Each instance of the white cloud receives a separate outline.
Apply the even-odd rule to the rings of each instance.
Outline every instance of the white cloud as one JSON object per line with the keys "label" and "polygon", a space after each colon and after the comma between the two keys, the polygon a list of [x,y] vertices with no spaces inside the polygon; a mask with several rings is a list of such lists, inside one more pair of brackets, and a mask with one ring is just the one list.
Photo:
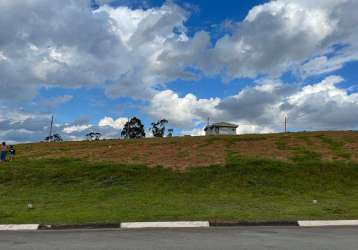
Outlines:
{"label": "white cloud", "polygon": [[348,50],[344,52],[346,53],[341,53],[335,56],[331,57],[325,56],[327,55],[320,56],[313,58],[304,64],[299,68],[300,74],[304,77],[306,77],[315,75],[319,75],[342,69],[345,64],[349,62],[358,60],[358,53],[355,51]]}
{"label": "white cloud", "polygon": [[236,119],[246,124],[262,127],[259,129],[274,131],[282,131],[284,117],[288,114],[290,127],[293,129],[308,130],[350,129],[358,129],[358,93],[350,93],[345,89],[340,88],[336,86],[344,80],[339,76],[330,76],[320,82],[302,87],[298,85],[290,85],[279,82],[273,85],[270,83],[262,83],[265,85],[269,84],[270,86],[266,88],[260,87],[253,87],[243,90],[236,96],[223,100],[217,108],[225,111],[228,119]]}
{"label": "white cloud", "polygon": [[0,51],[0,61],[4,61],[8,60],[8,59],[4,53],[5,52]]}
{"label": "white cloud", "polygon": [[237,129],[237,134],[254,134],[259,133],[264,134],[277,132],[278,131],[271,128],[263,126],[255,125],[251,125],[243,124],[239,122],[238,121],[239,126]]}
{"label": "white cloud", "polygon": [[74,133],[75,132],[82,132],[92,127],[91,125],[71,125],[73,126],[64,127],[63,130],[65,133],[70,134]]}
{"label": "white cloud", "polygon": [[[358,42],[357,44],[358,33],[356,27],[358,23],[358,19],[352,10],[358,8],[358,2],[349,0],[327,1],[275,0],[255,7],[251,9],[244,21],[232,26],[231,33],[219,39],[213,48],[208,51],[206,60],[199,62],[200,67],[206,72],[217,73],[228,79],[243,77],[255,78],[259,75],[266,74],[277,77],[288,71],[299,72],[304,77],[333,71],[342,68],[345,63],[357,60]],[[315,58],[321,58],[306,64],[302,70],[302,65]],[[345,45],[341,50],[335,45]]]}
{"label": "white cloud", "polygon": [[111,127],[117,129],[123,129],[124,125],[127,123],[128,119],[129,118],[119,118],[115,120],[113,118],[109,117],[105,117],[99,121],[98,126],[103,127],[107,127],[105,126]]}
{"label": "white cloud", "polygon": [[[58,0],[52,1],[40,0],[23,2],[10,0],[3,0],[0,4],[0,13],[8,13],[0,15],[0,45],[1,57],[0,61],[1,87],[11,86],[11,97],[17,99],[33,98],[39,86],[52,86],[73,87],[101,85],[109,97],[128,96],[138,98],[148,98],[153,92],[153,87],[178,78],[189,78],[193,76],[185,72],[186,68],[200,51],[196,48],[205,48],[210,39],[206,38],[201,34],[191,39],[187,37],[184,23],[188,18],[189,14],[182,8],[169,1],[159,8],[139,9],[131,9],[125,6],[115,8],[105,5],[92,13],[87,1]],[[183,64],[172,58],[179,58],[183,58]],[[0,93],[2,98],[9,98],[7,94]],[[197,54],[184,55],[186,51]]]}
{"label": "white cloud", "polygon": [[165,118],[173,125],[184,128],[192,127],[193,122],[205,120],[209,117],[217,116],[220,111],[216,110],[215,106],[219,104],[220,100],[219,98],[203,99],[199,99],[192,94],[188,94],[184,97],[180,97],[174,91],[169,90],[159,92],[154,96],[150,102],[150,106],[146,110],[149,115],[155,119],[161,119]]}
{"label": "white cloud", "polygon": [[[241,77],[256,77],[262,74],[279,75],[288,70],[302,73],[304,77],[319,73],[326,73],[340,68],[349,61],[357,60],[357,56],[350,56],[349,51],[357,51],[358,34],[357,30],[358,18],[354,11],[358,6],[357,0],[320,1],[276,0],[254,7],[243,21],[234,25],[231,34],[218,39],[216,44],[212,46],[210,34],[202,31],[189,37],[185,24],[190,16],[189,11],[169,1],[157,8],[136,9],[122,6],[115,8],[108,5],[103,5],[95,11],[90,10],[88,0],[56,0],[52,1],[40,0],[17,1],[11,0],[2,0],[0,4],[0,63],[0,86],[9,91],[0,93],[0,97],[13,100],[21,100],[30,99],[35,96],[39,87],[44,86],[78,87],[83,86],[101,86],[109,97],[129,96],[135,98],[151,99],[157,92],[156,87],[177,79],[187,79],[194,80],[206,75],[219,74],[226,79]],[[347,45],[338,53],[335,47],[336,43]],[[188,71],[189,67],[197,70]],[[336,54],[330,57],[327,53]]]}
{"label": "white cloud", "polygon": [[184,135],[197,136],[204,136],[205,134],[204,128],[195,128],[191,130],[185,130],[181,132],[181,135],[186,136]]}
{"label": "white cloud", "polygon": [[358,93],[350,93],[345,89],[339,88],[337,85],[343,82],[343,78],[336,76],[330,76],[319,83],[306,86],[301,90],[287,99],[288,113],[295,127],[308,130],[327,129],[358,129]]}
{"label": "white cloud", "polygon": [[242,90],[236,95],[221,99],[217,98],[213,99],[199,99],[192,94],[180,97],[175,93],[171,91],[163,91],[155,95],[147,111],[150,116],[157,118],[165,117],[170,123],[183,128],[187,128],[184,133],[192,134],[196,134],[198,130],[197,125],[205,123],[209,116],[212,122],[225,121],[232,122],[239,125],[238,133],[270,133],[276,131],[282,131],[284,126],[284,117],[288,115],[290,128],[296,130],[358,129],[358,93],[349,93],[348,90],[337,87],[344,79],[339,76],[330,76],[318,83],[307,85],[302,87],[301,84],[286,84],[276,80],[258,82],[255,86],[248,87]]}
{"label": "white cloud", "polygon": [[355,96],[348,96],[345,90],[336,88],[336,85],[344,80],[341,76],[330,76],[325,79],[321,82],[317,84],[305,86],[301,91],[293,95],[288,98],[288,102],[292,105],[298,106],[307,102],[312,96],[319,95],[321,100],[322,97],[327,101],[336,100],[334,101],[345,102],[349,99]]}

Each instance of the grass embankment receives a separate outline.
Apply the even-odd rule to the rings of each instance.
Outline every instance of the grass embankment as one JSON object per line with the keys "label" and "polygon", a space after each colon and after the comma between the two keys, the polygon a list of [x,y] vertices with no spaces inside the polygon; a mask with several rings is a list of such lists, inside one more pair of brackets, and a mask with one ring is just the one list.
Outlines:
{"label": "grass embankment", "polygon": [[[358,145],[357,134],[339,138],[328,133],[312,134],[301,133],[287,135],[272,135],[263,139],[259,136],[261,143],[269,139],[276,147],[267,151],[278,150],[288,158],[276,159],[254,155],[244,156],[236,149],[244,144],[258,141],[257,137],[191,138],[190,143],[197,138],[203,147],[219,144],[224,146],[225,156],[225,164],[197,168],[193,167],[177,170],[170,168],[123,164],[114,161],[110,162],[91,161],[69,158],[52,159],[47,157],[33,158],[21,153],[17,161],[0,165],[0,223],[73,223],[172,220],[200,220],[213,219],[254,221],[259,220],[335,219],[358,219],[358,164],[355,160],[355,152],[349,150]],[[318,142],[323,146],[315,151],[311,150]],[[95,146],[106,145],[115,141],[106,141]],[[33,209],[26,208],[29,201],[34,205]],[[293,138],[305,144],[293,144]],[[189,139],[184,139],[174,139],[180,143]],[[69,147],[66,143],[55,147]],[[132,143],[155,143],[138,141]],[[17,148],[26,148],[30,145],[24,145]],[[43,147],[43,145],[32,145],[32,147]]]}

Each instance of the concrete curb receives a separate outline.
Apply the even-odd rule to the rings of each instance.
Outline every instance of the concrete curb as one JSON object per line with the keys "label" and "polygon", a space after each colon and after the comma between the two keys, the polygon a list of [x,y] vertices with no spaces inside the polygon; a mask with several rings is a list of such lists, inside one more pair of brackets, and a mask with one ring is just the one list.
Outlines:
{"label": "concrete curb", "polygon": [[38,224],[6,224],[4,225],[0,225],[0,231],[31,231],[38,230],[40,225]]}
{"label": "concrete curb", "polygon": [[121,228],[128,229],[132,229],[151,228],[206,228],[210,227],[210,225],[208,221],[195,221],[191,222],[187,221],[183,222],[142,222],[124,223],[121,223]]}
{"label": "concrete curb", "polygon": [[358,220],[343,220],[321,221],[317,220],[309,221],[264,221],[260,222],[232,221],[210,220],[212,221],[184,221],[162,222],[136,222],[114,223],[74,224],[44,225],[46,224],[10,224],[0,225],[0,231],[25,231],[48,230],[56,230],[97,229],[134,229],[157,228],[199,228],[222,227],[229,227],[262,226],[287,226],[310,227],[321,227],[344,226],[358,226]]}
{"label": "concrete curb", "polygon": [[358,226],[358,220],[337,220],[333,221],[298,221],[298,225],[301,227],[320,227],[339,226]]}
{"label": "concrete curb", "polygon": [[48,225],[41,225],[39,226],[39,230],[66,230],[85,229],[117,229],[121,228],[121,224],[119,223],[105,223],[101,224],[68,224]]}

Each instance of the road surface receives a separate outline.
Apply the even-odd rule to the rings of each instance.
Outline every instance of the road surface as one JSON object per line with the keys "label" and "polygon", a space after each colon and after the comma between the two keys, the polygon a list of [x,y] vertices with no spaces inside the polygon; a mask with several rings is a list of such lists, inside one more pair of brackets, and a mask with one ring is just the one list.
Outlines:
{"label": "road surface", "polygon": [[287,227],[240,227],[236,228],[183,229],[170,229],[120,230],[86,231],[48,231],[26,232],[0,232],[0,250],[25,249],[38,250],[61,249],[72,250],[91,249],[95,250],[104,249],[133,249],[162,250],[166,249],[219,250],[230,249],[234,250],[245,249],[288,249],[293,250],[314,249],[327,250],[329,249],[346,250],[358,249],[358,227],[334,228],[309,228]]}

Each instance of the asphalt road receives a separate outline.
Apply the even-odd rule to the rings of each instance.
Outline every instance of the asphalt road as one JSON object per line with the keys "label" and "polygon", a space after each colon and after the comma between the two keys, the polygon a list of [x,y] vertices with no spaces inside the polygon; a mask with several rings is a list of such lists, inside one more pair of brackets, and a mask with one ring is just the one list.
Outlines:
{"label": "asphalt road", "polygon": [[288,249],[292,250],[315,249],[324,250],[329,249],[346,250],[351,250],[358,249],[358,228],[322,228],[268,227],[248,227],[244,228],[226,228],[192,229],[129,230],[97,231],[49,231],[27,232],[0,232],[0,250],[22,249],[41,250],[58,249],[75,250],[88,249],[149,249],[157,250],[168,249],[218,250],[229,249],[237,250],[240,249]]}

